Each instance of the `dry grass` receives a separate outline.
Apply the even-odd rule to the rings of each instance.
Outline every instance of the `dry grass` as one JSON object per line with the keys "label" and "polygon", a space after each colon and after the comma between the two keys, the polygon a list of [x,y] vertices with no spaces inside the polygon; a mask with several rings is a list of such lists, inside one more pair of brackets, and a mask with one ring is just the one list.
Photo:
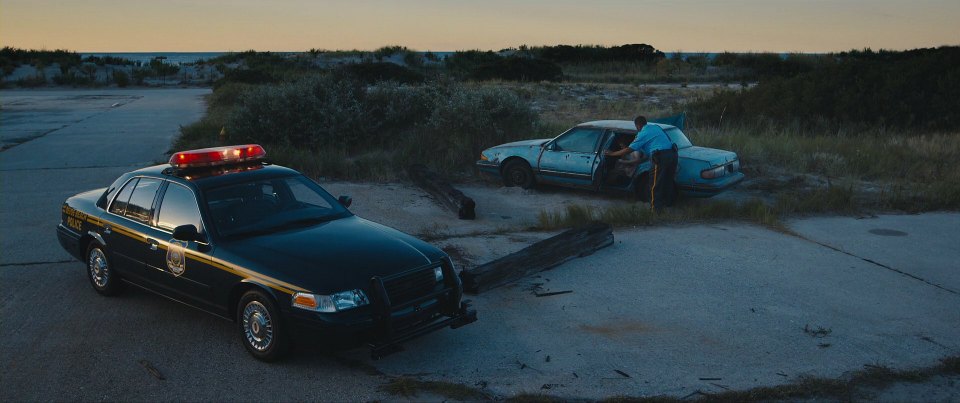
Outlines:
{"label": "dry grass", "polygon": [[410,398],[417,398],[421,393],[437,395],[449,399],[460,401],[471,401],[492,400],[492,397],[478,389],[455,383],[435,381],[423,381],[405,377],[398,377],[390,380],[388,384],[382,386],[380,389],[395,396]]}

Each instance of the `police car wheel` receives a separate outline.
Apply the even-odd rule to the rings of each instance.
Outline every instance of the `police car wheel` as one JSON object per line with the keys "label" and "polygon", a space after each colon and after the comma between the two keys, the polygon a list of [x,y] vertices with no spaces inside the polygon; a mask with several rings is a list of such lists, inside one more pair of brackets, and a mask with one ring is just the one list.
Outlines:
{"label": "police car wheel", "polygon": [[271,298],[261,291],[251,290],[244,294],[239,301],[237,311],[237,319],[241,340],[247,350],[257,359],[268,362],[278,360],[287,351],[286,330],[282,325],[279,311]]}
{"label": "police car wheel", "polygon": [[105,248],[94,241],[88,248],[86,256],[87,258],[87,276],[91,284],[96,291],[102,295],[109,296],[115,295],[122,291],[123,287],[123,282],[113,270],[109,262]]}
{"label": "police car wheel", "polygon": [[503,175],[505,186],[510,187],[518,186],[528,190],[533,187],[535,183],[534,177],[529,165],[522,161],[515,160],[507,163],[503,170]]}

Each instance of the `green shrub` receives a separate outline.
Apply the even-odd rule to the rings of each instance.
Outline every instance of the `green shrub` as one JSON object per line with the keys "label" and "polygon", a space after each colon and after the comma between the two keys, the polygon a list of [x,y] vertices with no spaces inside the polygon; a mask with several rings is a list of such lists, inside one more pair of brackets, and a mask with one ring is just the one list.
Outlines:
{"label": "green shrub", "polygon": [[113,65],[130,66],[134,65],[134,62],[127,59],[118,57],[110,56],[91,56],[93,55],[85,57],[82,61],[88,63],[93,63],[98,66]]}
{"label": "green shrub", "polygon": [[798,121],[803,131],[814,134],[843,129],[848,131],[866,128],[884,127],[932,130],[953,130],[960,125],[960,108],[956,107],[960,94],[960,47],[942,47],[937,49],[921,49],[904,52],[838,54],[824,60],[819,68],[788,78],[770,78],[749,89],[736,92],[723,92],[689,106],[692,120],[706,124],[720,124],[729,125],[767,127],[773,122],[791,124]]}
{"label": "green shrub", "polygon": [[424,81],[424,76],[417,72],[399,65],[387,62],[365,62],[342,65],[339,69],[344,72],[353,76],[362,82],[367,84],[371,84],[383,81],[393,81],[406,84],[421,83]]}
{"label": "green shrub", "polygon": [[112,78],[115,83],[120,87],[127,87],[130,83],[130,77],[125,71],[121,70],[113,70],[112,74]]}
{"label": "green shrub", "polygon": [[[530,136],[536,125],[536,115],[525,102],[511,92],[497,89],[471,89],[452,82],[435,82],[413,86],[394,83],[383,83],[369,88],[350,76],[339,74],[328,74],[276,85],[252,87],[242,93],[224,120],[229,143],[256,142],[324,154],[327,161],[338,155],[355,163],[375,154],[371,160],[398,172],[412,162],[424,163],[437,169],[460,171],[470,169],[482,149],[511,140]],[[369,173],[379,176],[382,168],[365,168]],[[317,175],[336,175],[343,172],[318,172]],[[328,169],[332,166],[344,166],[329,163],[316,169]]]}
{"label": "green shrub", "polygon": [[215,89],[222,85],[229,83],[262,84],[279,82],[279,79],[272,74],[269,70],[241,68],[236,68],[234,69],[225,69],[223,72],[223,77],[216,81],[214,84]]}
{"label": "green shrub", "polygon": [[39,74],[34,76],[30,77],[21,78],[16,81],[18,86],[26,88],[32,88],[47,85],[47,79],[41,74]]}
{"label": "green shrub", "polygon": [[559,65],[545,59],[531,58],[513,56],[499,59],[488,63],[479,65],[471,71],[470,78],[477,80],[491,80],[496,79],[510,81],[531,81],[535,82],[544,81],[559,81],[562,77],[562,71]]}
{"label": "green shrub", "polygon": [[72,71],[65,74],[58,75],[53,77],[54,83],[58,85],[81,86],[85,86],[89,85],[93,83],[89,76],[82,75]]}

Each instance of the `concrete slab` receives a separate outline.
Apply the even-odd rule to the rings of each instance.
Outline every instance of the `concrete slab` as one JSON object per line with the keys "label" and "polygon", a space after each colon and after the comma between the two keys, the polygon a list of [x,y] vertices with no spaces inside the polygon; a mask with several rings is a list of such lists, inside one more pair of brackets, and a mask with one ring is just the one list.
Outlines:
{"label": "concrete slab", "polygon": [[[9,123],[10,129],[17,131],[7,135],[7,111],[0,120],[0,137],[5,139],[18,136],[23,132],[39,132],[55,128],[45,134],[0,153],[0,170],[7,171],[17,170],[140,165],[146,165],[162,160],[180,126],[194,122],[202,116],[203,110],[202,96],[209,93],[210,89],[176,89],[136,90],[106,89],[102,90],[73,90],[39,91],[29,97],[41,99],[25,106],[16,106],[19,91],[0,92],[0,99],[11,99],[17,108],[11,117],[18,122]],[[51,109],[67,109],[82,104],[82,109],[70,112],[71,117],[63,120],[50,113]],[[103,106],[116,99],[128,101],[115,107]],[[65,126],[55,127],[65,122]],[[108,97],[106,101],[99,97]]]}
{"label": "concrete slab", "polygon": [[[908,278],[875,265],[798,238],[743,224],[616,231],[616,245],[542,274],[542,276],[473,298],[481,317],[477,323],[454,332],[439,332],[409,343],[405,352],[371,364],[389,374],[418,374],[419,378],[485,386],[493,394],[508,396],[522,392],[597,399],[618,395],[647,396],[664,394],[681,397],[697,390],[713,392],[795,382],[801,376],[837,377],[869,363],[904,368],[935,365],[941,357],[960,352],[960,296]],[[542,291],[572,290],[573,293],[537,298],[530,290],[537,287]],[[960,259],[960,249],[940,251]]]}
{"label": "concrete slab", "polygon": [[870,259],[882,265],[899,270],[960,294],[960,225],[960,214],[943,212],[918,215],[886,215],[869,218],[835,217],[802,219],[789,222],[789,228],[803,236],[843,250],[857,256]]}

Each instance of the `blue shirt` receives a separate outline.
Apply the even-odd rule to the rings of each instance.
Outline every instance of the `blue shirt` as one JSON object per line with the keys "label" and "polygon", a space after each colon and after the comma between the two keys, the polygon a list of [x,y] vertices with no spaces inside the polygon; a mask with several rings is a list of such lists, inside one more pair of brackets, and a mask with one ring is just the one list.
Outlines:
{"label": "blue shirt", "polygon": [[650,157],[654,151],[670,149],[673,147],[673,144],[667,135],[660,126],[651,124],[646,124],[637,134],[635,139],[628,147],[633,150],[642,152],[645,157]]}

